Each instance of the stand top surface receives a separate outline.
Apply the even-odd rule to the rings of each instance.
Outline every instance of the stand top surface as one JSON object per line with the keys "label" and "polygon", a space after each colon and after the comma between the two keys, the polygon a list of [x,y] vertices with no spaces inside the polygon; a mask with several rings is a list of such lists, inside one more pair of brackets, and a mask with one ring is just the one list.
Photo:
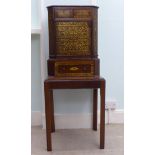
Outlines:
{"label": "stand top surface", "polygon": [[44,84],[45,88],[52,89],[77,89],[94,88],[101,88],[102,83],[103,84],[105,85],[105,81],[106,82],[104,78],[99,77],[87,78],[89,77],[85,78],[84,77],[78,78],[63,78],[65,77],[61,78],[49,77],[44,81]]}
{"label": "stand top surface", "polygon": [[63,82],[68,81],[104,81],[106,80],[102,77],[97,76],[91,77],[60,77],[48,76],[48,78],[44,81],[65,81]]}

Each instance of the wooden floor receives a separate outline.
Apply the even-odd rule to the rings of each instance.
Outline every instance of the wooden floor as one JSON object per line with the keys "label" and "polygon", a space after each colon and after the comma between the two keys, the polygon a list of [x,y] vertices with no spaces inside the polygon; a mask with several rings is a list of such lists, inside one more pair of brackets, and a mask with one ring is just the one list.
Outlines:
{"label": "wooden floor", "polygon": [[56,132],[52,134],[53,146],[53,151],[51,152],[47,152],[46,149],[46,137],[45,130],[42,130],[41,127],[32,127],[32,146],[31,151],[32,149],[32,155],[123,155],[124,153],[124,125],[122,124],[113,124],[109,125],[106,125],[105,136],[106,134],[105,141],[105,149],[100,151],[99,146],[99,131],[96,132],[90,129],[70,129],[56,130]]}

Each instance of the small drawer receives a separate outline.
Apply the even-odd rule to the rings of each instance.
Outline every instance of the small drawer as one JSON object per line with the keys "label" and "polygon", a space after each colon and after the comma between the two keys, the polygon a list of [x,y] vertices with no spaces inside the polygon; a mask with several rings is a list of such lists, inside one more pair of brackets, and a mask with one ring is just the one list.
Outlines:
{"label": "small drawer", "polygon": [[55,76],[93,76],[94,74],[94,61],[59,61],[55,62]]}
{"label": "small drawer", "polygon": [[69,9],[55,9],[55,18],[72,18],[73,16],[73,10]]}
{"label": "small drawer", "polygon": [[92,16],[92,11],[89,9],[75,9],[74,12],[74,18],[91,18]]}

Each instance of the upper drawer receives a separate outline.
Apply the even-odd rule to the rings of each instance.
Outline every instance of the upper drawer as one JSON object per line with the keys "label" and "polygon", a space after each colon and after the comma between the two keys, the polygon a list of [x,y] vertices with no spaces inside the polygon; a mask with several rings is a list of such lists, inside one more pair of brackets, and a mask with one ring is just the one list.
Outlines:
{"label": "upper drawer", "polygon": [[92,16],[92,10],[88,8],[75,8],[77,9],[73,8],[56,8],[54,12],[55,12],[55,18],[91,18]]}
{"label": "upper drawer", "polygon": [[55,18],[72,18],[73,16],[73,10],[72,9],[68,9],[62,8],[64,9],[60,8],[61,9],[55,9],[54,13],[55,11]]}
{"label": "upper drawer", "polygon": [[91,18],[92,17],[92,13],[91,9],[74,9],[74,18]]}

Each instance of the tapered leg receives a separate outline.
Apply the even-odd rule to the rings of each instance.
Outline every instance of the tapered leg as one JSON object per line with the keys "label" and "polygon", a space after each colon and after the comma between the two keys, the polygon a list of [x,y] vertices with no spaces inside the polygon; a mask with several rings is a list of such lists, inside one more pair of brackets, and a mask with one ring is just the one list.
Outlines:
{"label": "tapered leg", "polygon": [[45,108],[46,122],[46,133],[47,147],[47,151],[51,151],[52,149],[52,141],[51,137],[52,139],[51,134],[51,128],[52,126],[51,121],[52,123],[51,118],[51,114],[52,116],[51,109],[50,96],[50,92],[48,88],[48,83],[44,83],[44,87],[45,99]]}
{"label": "tapered leg", "polygon": [[54,105],[53,94],[53,90],[51,90],[51,98],[50,96],[51,109],[50,107],[52,115],[50,116],[52,117],[51,120],[51,126],[52,124],[51,128],[51,132],[55,132],[55,127],[54,114]]}
{"label": "tapered leg", "polygon": [[93,130],[97,131],[97,99],[98,93],[97,89],[93,89]]}
{"label": "tapered leg", "polygon": [[100,149],[104,149],[105,137],[105,81],[101,81],[100,93],[102,94],[100,94],[101,98],[101,102],[100,115]]}

